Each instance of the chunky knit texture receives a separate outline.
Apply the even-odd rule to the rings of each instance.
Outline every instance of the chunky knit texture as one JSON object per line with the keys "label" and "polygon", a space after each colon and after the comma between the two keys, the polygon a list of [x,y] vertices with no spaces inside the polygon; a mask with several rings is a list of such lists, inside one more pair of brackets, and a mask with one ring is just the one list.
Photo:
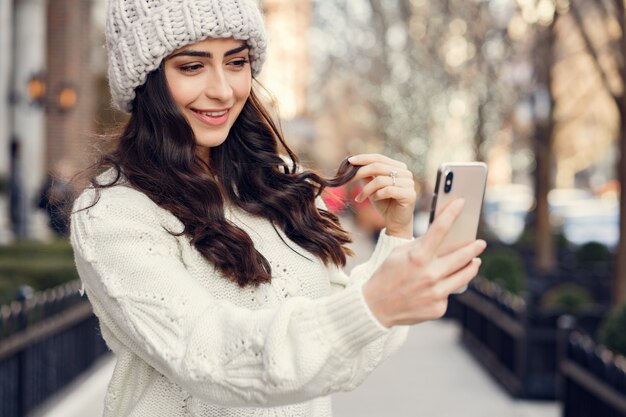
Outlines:
{"label": "chunky knit texture", "polygon": [[266,53],[266,37],[263,19],[256,0],[109,0],[106,29],[106,39],[108,51],[108,74],[113,103],[119,110],[130,111],[136,88],[144,83],[148,74],[159,66],[163,59],[179,48],[209,38],[232,38],[245,41],[250,47],[251,68],[254,77],[260,72]]}
{"label": "chunky knit texture", "polygon": [[275,230],[267,220],[233,208],[227,208],[228,218],[251,236],[257,249],[268,259],[272,268],[272,282],[242,289],[224,277],[195,250],[186,237],[167,233],[182,231],[183,224],[170,213],[154,204],[146,195],[123,184],[103,190],[96,205],[86,210],[76,211],[93,203],[95,192],[89,188],[76,200],[71,225],[71,237],[77,268],[88,296],[99,319],[102,335],[117,357],[117,364],[105,400],[105,417],[261,416],[326,417],[331,415],[329,393],[354,389],[385,358],[400,346],[406,335],[406,328],[384,329],[371,313],[362,295],[362,285],[395,247],[408,241],[388,236],[383,232],[369,261],[353,269],[349,277],[338,268],[324,265],[320,260]]}

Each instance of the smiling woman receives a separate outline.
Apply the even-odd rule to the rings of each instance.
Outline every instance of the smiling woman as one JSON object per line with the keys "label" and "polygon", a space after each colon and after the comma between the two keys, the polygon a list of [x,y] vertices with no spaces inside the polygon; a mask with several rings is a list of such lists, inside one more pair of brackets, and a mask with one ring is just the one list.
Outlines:
{"label": "smiling woman", "polygon": [[[105,417],[261,416],[330,417],[330,393],[352,389],[403,342],[407,329],[401,324],[414,324],[442,316],[450,292],[465,285],[476,273],[479,263],[475,258],[484,248],[484,242],[475,242],[448,255],[436,257],[438,247],[463,206],[458,202],[442,212],[423,239],[412,242],[413,214],[416,198],[412,175],[404,163],[376,154],[356,155],[343,161],[335,177],[328,179],[303,168],[254,91],[254,78],[261,70],[266,48],[263,20],[255,0],[110,0],[107,25],[110,88],[115,105],[131,114],[112,152],[104,154],[89,173],[92,182],[76,199],[71,219],[71,238],[77,269],[106,341],[117,357],[117,364],[106,396]],[[346,275],[342,269],[352,252],[345,246],[351,241],[336,216],[327,211],[320,196],[326,186],[342,186],[349,181],[363,181],[359,202],[368,198],[380,212],[385,227],[369,260]]]}
{"label": "smiling woman", "polygon": [[175,51],[170,57],[166,58],[163,65],[168,86],[173,100],[192,128],[198,148],[198,155],[207,162],[211,148],[222,144],[239,115],[250,94],[252,82],[252,76],[249,61],[249,47],[243,42],[228,37],[227,39],[207,39]]}

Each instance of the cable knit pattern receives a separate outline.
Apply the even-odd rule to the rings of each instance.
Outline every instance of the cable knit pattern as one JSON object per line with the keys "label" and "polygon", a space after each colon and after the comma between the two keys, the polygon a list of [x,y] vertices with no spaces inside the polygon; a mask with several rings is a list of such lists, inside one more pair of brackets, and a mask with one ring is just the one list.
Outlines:
{"label": "cable knit pattern", "polygon": [[106,36],[108,52],[108,74],[113,103],[119,110],[131,111],[131,103],[135,96],[135,88],[144,84],[148,74],[159,66],[163,59],[179,48],[209,38],[232,38],[245,41],[250,47],[251,68],[254,76],[258,75],[264,62],[266,51],[266,36],[261,13],[256,0],[109,0],[106,30]]}
{"label": "cable knit pattern", "polygon": [[326,417],[332,415],[328,393],[353,389],[383,360],[402,343],[406,335],[406,328],[385,329],[372,315],[362,295],[362,285],[387,256],[392,248],[407,241],[382,234],[372,257],[347,276],[339,268],[328,266],[273,228],[267,220],[233,208],[227,210],[229,219],[250,234],[256,247],[272,265],[272,281],[257,287],[241,288],[225,278],[196,251],[185,236],[174,236],[167,231],[180,232],[183,226],[172,214],[153,203],[146,195],[124,184],[103,190],[97,204],[89,209],[77,211],[93,202],[94,190],[88,189],[76,200],[71,225],[71,238],[78,270],[88,296],[99,319],[103,337],[117,356],[117,364],[105,400],[105,417],[259,416]]}

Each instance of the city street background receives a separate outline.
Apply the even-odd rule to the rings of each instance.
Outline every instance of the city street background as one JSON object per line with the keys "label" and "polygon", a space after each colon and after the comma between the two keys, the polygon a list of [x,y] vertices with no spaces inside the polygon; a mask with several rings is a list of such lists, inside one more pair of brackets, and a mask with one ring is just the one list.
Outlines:
{"label": "city street background", "polygon": [[[331,177],[346,155],[377,152],[405,162],[414,175],[419,200],[415,212],[415,236],[426,232],[437,167],[443,162],[484,161],[490,169],[478,234],[488,242],[480,273],[465,294],[452,299],[446,320],[415,327],[405,348],[355,392],[336,396],[337,417],[378,415],[587,417],[626,416],[626,196],[621,191],[626,175],[626,0],[261,0],[269,41],[266,64],[255,86],[279,122],[288,143],[300,155],[303,166]],[[105,0],[0,0],[0,417],[97,415],[112,363],[87,300],[81,296],[68,235],[66,211],[74,194],[87,184],[78,176],[112,145],[129,116],[111,107],[106,75]],[[358,258],[350,261],[348,269],[368,255],[382,222],[370,203],[354,203],[362,184],[352,183],[322,193],[329,207],[355,233]]]}

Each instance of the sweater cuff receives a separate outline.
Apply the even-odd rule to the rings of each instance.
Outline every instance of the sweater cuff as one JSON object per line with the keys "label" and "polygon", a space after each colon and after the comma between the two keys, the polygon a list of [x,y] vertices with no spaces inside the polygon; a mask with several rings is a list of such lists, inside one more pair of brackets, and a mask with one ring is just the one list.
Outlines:
{"label": "sweater cuff", "polygon": [[416,238],[412,237],[410,239],[394,236],[387,234],[387,229],[383,228],[380,232],[379,236],[379,240],[383,239],[381,240],[389,241],[389,244],[391,244],[395,246],[413,241]]}
{"label": "sweater cuff", "polygon": [[364,298],[361,284],[350,287],[328,298],[325,304],[325,314],[318,318],[322,329],[322,334],[326,337],[342,356],[350,357],[367,345],[390,331],[379,322],[371,311]]}
{"label": "sweater cuff", "polygon": [[370,258],[373,261],[378,264],[380,259],[384,260],[394,248],[410,242],[414,240],[414,238],[408,239],[387,235],[386,229],[382,229],[379,235],[377,243],[375,248]]}

